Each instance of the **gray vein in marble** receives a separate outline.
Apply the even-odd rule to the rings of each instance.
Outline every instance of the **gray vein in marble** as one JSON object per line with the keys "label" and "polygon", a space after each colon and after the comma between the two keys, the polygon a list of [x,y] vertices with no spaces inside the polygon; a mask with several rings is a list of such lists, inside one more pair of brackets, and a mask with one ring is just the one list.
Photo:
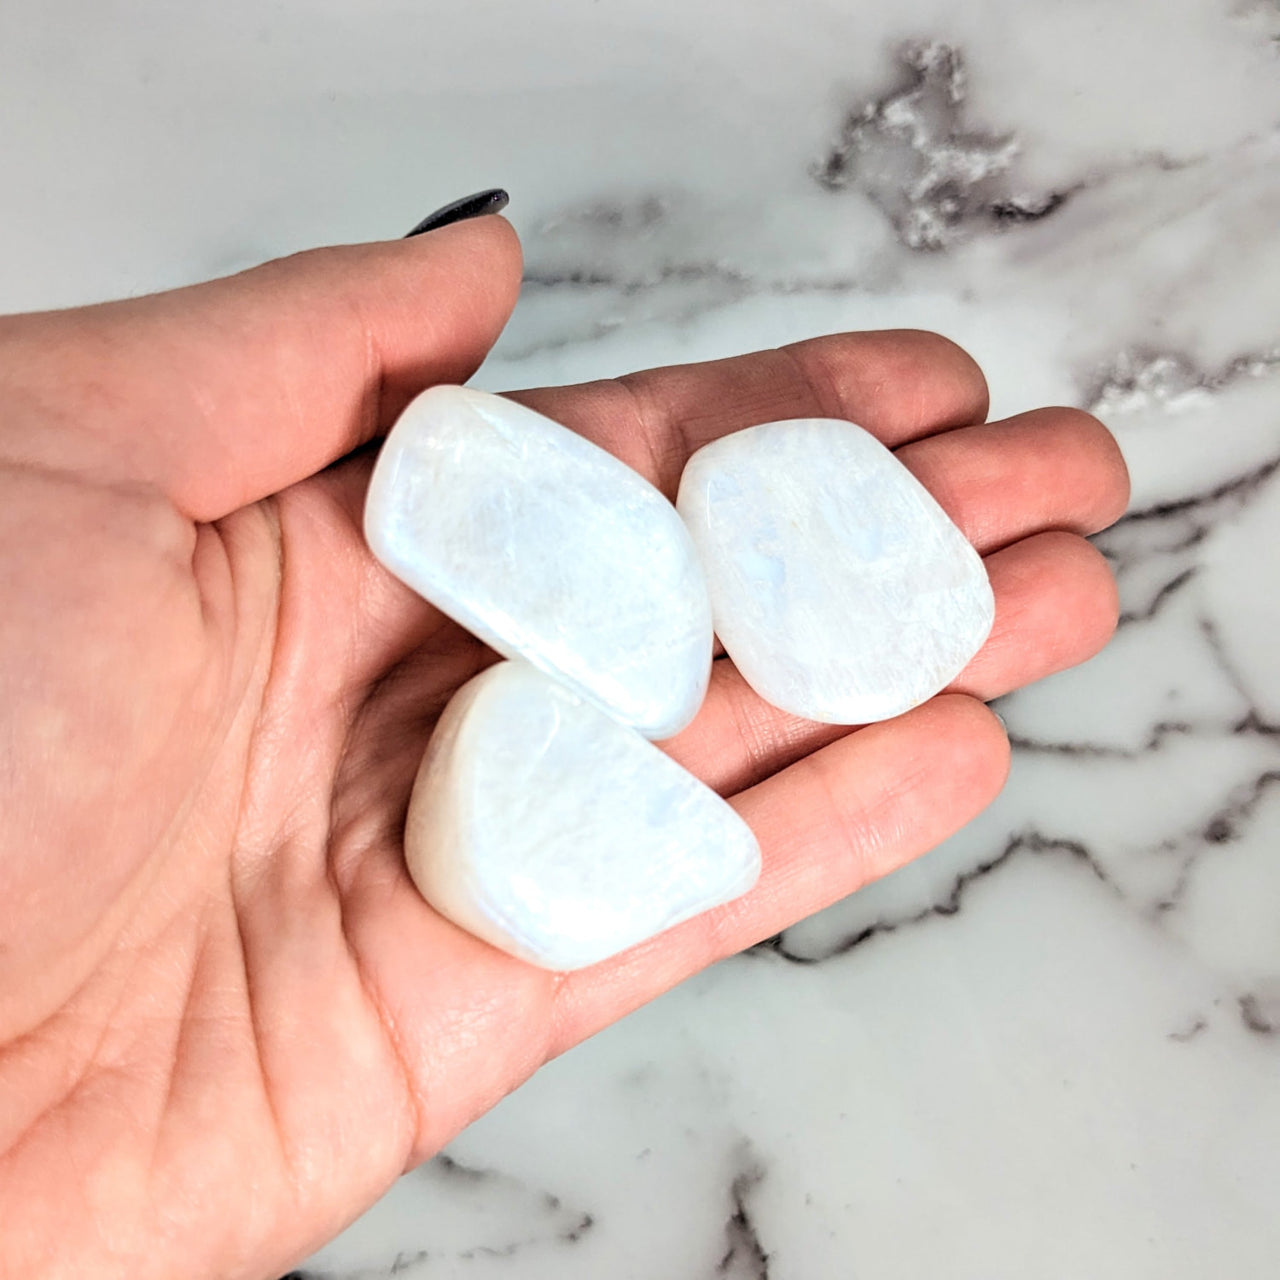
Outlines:
{"label": "gray vein in marble", "polygon": [[1131,511],[1109,529],[1093,538],[1097,546],[1122,570],[1130,562],[1155,552],[1171,552],[1188,550],[1203,541],[1216,523],[1226,515],[1247,505],[1280,468],[1280,456],[1275,456],[1206,491]]}
{"label": "gray vein in marble", "polygon": [[1166,607],[1195,577],[1198,571],[1196,567],[1189,567],[1178,572],[1171,578],[1162,583],[1148,602],[1140,608],[1122,610],[1117,620],[1117,627],[1123,627],[1142,622],[1149,622],[1159,617]]}
{"label": "gray vein in marble", "polygon": [[[1271,790],[1280,783],[1280,769],[1264,768],[1255,775],[1236,782],[1218,805],[1186,833],[1132,852],[1170,859],[1162,890],[1137,895],[1116,885],[1099,853],[1074,840],[1053,842],[1074,852],[1076,848],[1096,873],[1145,919],[1157,923],[1181,906],[1203,859],[1218,847],[1238,841]],[[1160,749],[1171,736],[1208,736],[1189,726],[1170,723],[1155,726],[1145,746],[1133,751],[1096,744],[1016,742],[1017,748],[1059,755],[1105,759],[1132,759]],[[1275,728],[1259,724],[1255,713],[1230,727],[1230,734],[1276,737]],[[955,887],[943,907],[952,908],[936,914],[954,914],[960,903]],[[1007,854],[977,868],[983,874],[1007,860]]]}
{"label": "gray vein in marble", "polygon": [[305,1270],[291,1272],[281,1280],[378,1280],[382,1277],[428,1275],[436,1264],[510,1258],[536,1247],[576,1245],[596,1225],[593,1213],[566,1207],[558,1195],[528,1186],[523,1182],[494,1168],[466,1165],[444,1152],[406,1177],[437,1184],[451,1184],[491,1204],[494,1193],[512,1198],[547,1219],[547,1231],[458,1249],[427,1248],[398,1252],[388,1266],[377,1268]]}
{"label": "gray vein in marble", "polygon": [[1012,225],[1041,220],[1062,207],[1075,190],[1032,194],[1012,191],[1005,177],[1020,149],[1015,135],[975,128],[965,120],[968,94],[964,57],[957,48],[939,41],[909,43],[898,52],[900,82],[886,94],[851,108],[832,147],[812,171],[819,184],[831,191],[857,187],[886,214],[906,248],[921,251],[941,250],[956,242],[968,225],[978,222]]}
{"label": "gray vein in marble", "polygon": [[1054,213],[1064,205],[1071,194],[1081,187],[1072,187],[1071,192],[1055,191],[1040,197],[1017,196],[993,203],[989,211],[992,218],[999,225],[1019,225],[1040,221]]}
{"label": "gray vein in marble", "polygon": [[[664,323],[683,324],[752,296],[792,297],[848,294],[866,287],[866,282],[849,275],[821,275],[777,278],[709,260],[668,260],[643,269],[532,262],[525,272],[522,298],[526,307],[541,297],[547,299],[573,295],[581,306],[592,306],[604,312],[591,318],[578,317],[572,329],[549,337],[544,326],[517,324],[512,336],[504,337],[498,350],[503,360],[514,363],[599,341],[638,318],[618,311],[619,304],[639,302],[651,296],[661,300],[661,318]],[[530,258],[536,254],[536,247],[530,246]]]}
{"label": "gray vein in marble", "polygon": [[[807,951],[790,945],[786,931],[752,948],[746,955],[773,955],[793,966],[817,966],[852,952],[870,940],[936,919],[958,915],[971,886],[1025,853],[1064,855],[1085,867],[1121,901],[1147,923],[1164,932],[1163,921],[1179,909],[1200,866],[1217,848],[1239,840],[1268,793],[1280,783],[1280,770],[1269,769],[1235,789],[1222,805],[1185,837],[1163,842],[1143,853],[1178,855],[1170,868],[1174,880],[1165,895],[1153,901],[1145,895],[1136,896],[1114,880],[1096,854],[1081,840],[1049,837],[1034,831],[1012,837],[998,854],[957,875],[942,898],[919,911],[898,919],[881,920],[822,946]],[[1241,1024],[1250,1034],[1270,1040],[1280,1039],[1280,984],[1270,980],[1259,989],[1240,990],[1231,998]],[[1210,1028],[1209,1018],[1197,1012],[1181,1027],[1169,1032],[1167,1038],[1176,1043],[1192,1042]],[[1071,744],[1061,754],[1110,755],[1110,749]],[[1179,725],[1159,726],[1152,734],[1153,750],[1167,736],[1185,731]],[[1032,749],[1058,750],[1031,743]]]}
{"label": "gray vein in marble", "polygon": [[720,285],[736,297],[756,293],[784,296],[803,294],[837,294],[849,292],[861,287],[861,282],[851,276],[835,275],[776,277],[757,274],[713,261],[670,261],[639,273],[587,268],[529,268],[524,275],[523,285],[537,289],[559,289],[567,287],[611,290],[623,296],[630,296],[673,284],[706,283]]}
{"label": "gray vein in marble", "polygon": [[[517,362],[605,339],[627,323],[648,320],[685,324],[753,295],[788,297],[882,292],[901,270],[877,251],[853,270],[782,273],[748,267],[738,260],[743,247],[725,253],[704,235],[709,211],[685,193],[659,192],[621,200],[597,199],[563,209],[526,233],[525,307],[498,348],[502,361]],[[1102,161],[1056,189],[1035,191],[1018,187],[1011,171],[1019,150],[1015,134],[972,127],[967,120],[968,92],[963,53],[943,41],[920,41],[900,47],[897,85],[880,96],[859,102],[847,112],[836,140],[809,173],[825,191],[857,190],[883,215],[909,254],[946,249],[980,232],[1006,232],[1044,222],[1077,196],[1138,172],[1177,173],[1206,163],[1209,155],[1172,156],[1153,148]],[[1115,379],[1136,378],[1135,395],[1143,390],[1142,382],[1195,374],[1186,358],[1135,348],[1093,378],[1086,399]],[[530,303],[568,296],[576,299],[572,325],[531,310]],[[1205,385],[1212,390],[1230,380],[1210,376]],[[1143,369],[1149,355],[1156,366]]]}
{"label": "gray vein in marble", "polygon": [[1200,617],[1199,628],[1206,641],[1213,660],[1228,682],[1248,708],[1247,712],[1232,728],[1233,732],[1239,735],[1251,734],[1271,738],[1280,738],[1280,725],[1269,721],[1257,705],[1226,650],[1215,623],[1209,617]]}
{"label": "gray vein in marble", "polygon": [[[1112,528],[1091,539],[1111,565],[1119,583],[1121,607],[1117,625],[1120,630],[1156,623],[1200,581],[1203,567],[1196,559],[1196,552],[1221,521],[1251,505],[1280,467],[1280,458],[1275,458],[1206,492],[1132,512]],[[1196,624],[1204,636],[1216,665],[1245,702],[1254,703],[1231,664],[1212,621],[1200,615]]]}
{"label": "gray vein in marble", "polygon": [[[531,1189],[521,1182],[495,1169],[465,1165],[446,1153],[438,1154],[432,1163],[445,1177],[470,1184],[489,1186],[498,1182],[532,1197],[547,1214],[562,1215],[565,1208],[560,1197],[548,1191]],[[552,1237],[556,1241],[567,1244],[577,1243],[594,1225],[594,1216],[588,1212],[569,1210],[567,1222],[558,1223]],[[509,1256],[530,1245],[545,1243],[544,1237],[516,1240],[498,1248],[481,1246],[474,1250],[465,1251],[456,1256],[464,1258],[483,1255],[494,1256]]]}
{"label": "gray vein in marble", "polygon": [[1265,1000],[1256,994],[1250,993],[1240,997],[1238,1001],[1242,1021],[1248,1030],[1260,1036],[1280,1036],[1280,998]]}
{"label": "gray vein in marble", "polygon": [[1154,903],[1155,912],[1161,915],[1177,910],[1185,898],[1200,859],[1214,847],[1231,843],[1240,838],[1243,826],[1249,822],[1272,787],[1280,783],[1280,770],[1268,769],[1234,789],[1230,797],[1196,830],[1182,839],[1164,842],[1160,847],[1163,851],[1184,853],[1179,872],[1167,893]]}
{"label": "gray vein in marble", "polygon": [[1136,347],[1120,352],[1109,365],[1100,370],[1088,387],[1083,398],[1084,408],[1101,416],[1156,407],[1176,411],[1202,403],[1211,395],[1242,381],[1280,373],[1280,346],[1232,357],[1218,368],[1202,369],[1189,357],[1181,353]]}
{"label": "gray vein in marble", "polygon": [[[1268,769],[1243,784],[1197,829],[1184,839],[1165,842],[1155,851],[1181,853],[1176,878],[1166,894],[1152,905],[1152,918],[1159,922],[1182,910],[1196,876],[1218,849],[1242,840],[1267,797],[1280,783],[1280,770]],[[1251,1034],[1269,1038],[1280,1035],[1280,987],[1273,978],[1269,983],[1239,993],[1233,1001],[1241,1023]],[[1182,1033],[1171,1033],[1170,1038],[1182,1041],[1191,1039],[1205,1028],[1206,1020],[1198,1015],[1191,1026]]]}
{"label": "gray vein in marble", "polygon": [[[1184,1044],[1199,1040],[1207,1032],[1217,1029],[1214,1011],[1221,1011],[1225,1003],[1230,1003],[1233,1015],[1247,1031],[1260,1036],[1269,1036],[1280,1032],[1280,1026],[1270,1025],[1280,1017],[1280,1003],[1275,1006],[1276,1019],[1270,1018],[1267,1002],[1253,995],[1217,996],[1211,1001],[1212,1010],[1207,1013],[1197,1011],[1189,1015],[1184,1025],[1168,1033],[1167,1038],[1171,1042]],[[1256,1025],[1250,1025],[1251,1018]]]}
{"label": "gray vein in marble", "polygon": [[1250,818],[1267,792],[1280,781],[1280,771],[1268,770],[1253,780],[1242,797],[1230,802],[1215,813],[1204,826],[1199,834],[1202,841],[1207,845],[1225,844],[1237,839],[1240,833],[1240,824]]}
{"label": "gray vein in marble", "polygon": [[1096,743],[1073,741],[1051,741],[1035,739],[1011,732],[1008,740],[1016,751],[1067,757],[1124,760],[1131,760],[1161,749],[1169,738],[1195,734],[1195,726],[1183,721],[1160,721],[1152,727],[1146,740],[1135,748]]}
{"label": "gray vein in marble", "polygon": [[1280,53],[1280,0],[1238,0],[1232,15],[1240,20],[1253,23],[1272,45],[1277,53]]}
{"label": "gray vein in marble", "polygon": [[1187,1043],[1195,1039],[1208,1029],[1209,1025],[1208,1021],[1203,1015],[1196,1015],[1185,1027],[1179,1030],[1171,1031],[1168,1035],[1168,1039],[1180,1043]]}
{"label": "gray vein in marble", "polygon": [[749,1160],[734,1178],[730,1188],[731,1213],[726,1224],[726,1250],[716,1266],[716,1275],[731,1280],[769,1280],[770,1272],[769,1255],[764,1249],[752,1216],[750,1201],[753,1192],[764,1180],[764,1169],[757,1161]]}
{"label": "gray vein in marble", "polygon": [[957,875],[944,897],[918,912],[899,919],[878,921],[838,940],[818,951],[807,953],[792,949],[788,944],[786,931],[765,940],[745,954],[749,955],[772,954],[789,963],[803,966],[816,965],[847,954],[875,938],[895,933],[933,920],[957,915],[971,886],[1007,864],[1016,856],[1023,853],[1064,855],[1089,869],[1096,879],[1119,893],[1105,870],[1081,841],[1049,837],[1035,831],[1027,831],[1011,837],[1000,852]]}
{"label": "gray vein in marble", "polygon": [[538,228],[543,235],[566,230],[578,241],[585,235],[603,231],[612,234],[624,234],[630,237],[643,237],[649,234],[670,215],[671,199],[663,195],[651,195],[632,202],[617,202],[597,201],[567,209],[543,221]]}

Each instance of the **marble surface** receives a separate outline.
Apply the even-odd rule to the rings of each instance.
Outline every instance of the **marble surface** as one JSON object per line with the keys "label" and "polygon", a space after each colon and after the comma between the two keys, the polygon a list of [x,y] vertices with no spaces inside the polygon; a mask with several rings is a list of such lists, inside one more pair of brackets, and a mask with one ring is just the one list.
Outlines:
{"label": "marble surface", "polygon": [[1275,1273],[1280,1247],[1280,668],[1280,7],[1272,0],[750,0],[558,0],[166,3],[10,0],[0,8],[0,113],[5,177],[0,209],[0,306],[55,305],[188,281],[308,244],[399,233],[446,199],[501,182],[528,249],[528,284],[518,314],[480,382],[492,388],[598,375],[663,361],[720,355],[838,328],[908,324],[939,329],[969,347],[989,371],[997,415],[1056,400],[1092,407],[1116,429],[1134,473],[1133,512],[1100,542],[1119,572],[1125,619],[1115,643],[1093,663],[1008,699],[1002,708],[1018,748],[1008,790],[986,815],[925,860],[693,981],[548,1067],[305,1266],[311,1277],[729,1277],[733,1280],[1261,1276]]}

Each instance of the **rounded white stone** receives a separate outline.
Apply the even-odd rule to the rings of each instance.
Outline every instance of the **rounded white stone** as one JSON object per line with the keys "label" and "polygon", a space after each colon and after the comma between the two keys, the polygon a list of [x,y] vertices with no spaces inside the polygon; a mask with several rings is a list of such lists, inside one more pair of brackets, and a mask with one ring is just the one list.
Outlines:
{"label": "rounded white stone", "polygon": [[596,963],[709,908],[744,894],[758,879],[761,855],[750,829],[727,803],[644,738],[524,663],[503,662],[490,668],[464,686],[446,708],[420,767],[407,815],[405,848],[407,866],[422,895],[443,915],[502,950],[545,968],[567,971]]}
{"label": "rounded white stone", "polygon": [[706,585],[689,534],[670,503],[634,470],[576,433],[505,398],[461,387],[439,386],[418,395],[395,424],[376,463],[365,507],[367,543],[383,564],[426,599],[507,658],[522,657],[649,738],[670,737],[692,720],[706,692],[712,652],[711,614]]}
{"label": "rounded white stone", "polygon": [[782,709],[813,720],[842,724],[868,723],[896,716],[941,691],[967,664],[988,636],[995,615],[992,591],[980,557],[927,491],[887,448],[859,426],[839,420],[805,419],[759,425],[717,440],[693,454],[683,475],[677,505],[698,546],[711,595],[716,632],[744,678],[762,698]]}

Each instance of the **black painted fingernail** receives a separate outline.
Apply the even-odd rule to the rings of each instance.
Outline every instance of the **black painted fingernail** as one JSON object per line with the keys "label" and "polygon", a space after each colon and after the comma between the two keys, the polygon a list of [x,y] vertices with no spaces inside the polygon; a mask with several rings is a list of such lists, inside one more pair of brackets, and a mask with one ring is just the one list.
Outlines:
{"label": "black painted fingernail", "polygon": [[509,203],[509,194],[501,188],[492,188],[454,201],[429,214],[410,231],[405,238],[416,236],[461,221],[501,212]]}

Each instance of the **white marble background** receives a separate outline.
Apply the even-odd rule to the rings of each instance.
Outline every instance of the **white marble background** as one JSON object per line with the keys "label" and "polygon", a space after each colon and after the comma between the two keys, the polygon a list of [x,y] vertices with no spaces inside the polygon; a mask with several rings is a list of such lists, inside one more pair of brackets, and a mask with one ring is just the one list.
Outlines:
{"label": "white marble background", "polygon": [[1258,1277],[1280,1274],[1280,288],[1280,4],[1275,0],[230,0],[4,0],[0,7],[0,310],[64,304],[196,280],[311,243],[397,235],[442,201],[493,183],[510,187],[530,278],[516,318],[480,382],[493,388],[608,374],[657,362],[727,354],[834,329],[902,325],[936,328],[968,346],[989,371],[996,415],[1054,401],[1090,406],[1117,431],[1134,474],[1134,513],[1100,541],[1120,573],[1125,625],[1102,657],[1002,704],[1018,749],[1008,791],[984,817],[925,860],[680,989],[547,1068],[306,1265],[309,1277],[792,1279]]}

